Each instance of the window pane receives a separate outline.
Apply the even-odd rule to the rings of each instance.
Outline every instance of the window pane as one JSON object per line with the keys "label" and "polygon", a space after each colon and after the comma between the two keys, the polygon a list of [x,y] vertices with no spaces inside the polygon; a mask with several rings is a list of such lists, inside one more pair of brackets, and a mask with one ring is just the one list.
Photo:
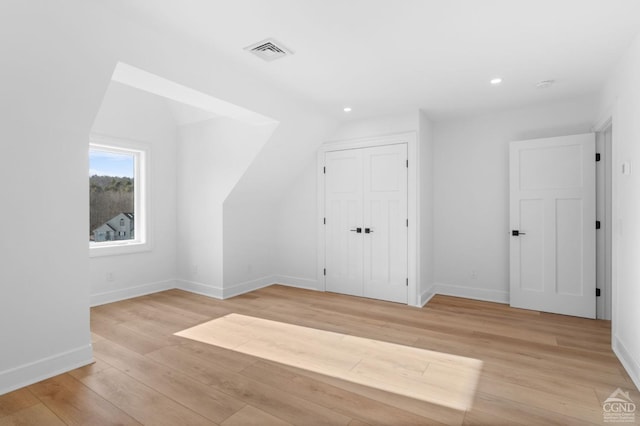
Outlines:
{"label": "window pane", "polygon": [[130,240],[135,238],[134,218],[135,214],[135,187],[134,183],[135,175],[135,154],[119,153],[90,149],[90,219],[89,240],[97,243],[107,241]]}

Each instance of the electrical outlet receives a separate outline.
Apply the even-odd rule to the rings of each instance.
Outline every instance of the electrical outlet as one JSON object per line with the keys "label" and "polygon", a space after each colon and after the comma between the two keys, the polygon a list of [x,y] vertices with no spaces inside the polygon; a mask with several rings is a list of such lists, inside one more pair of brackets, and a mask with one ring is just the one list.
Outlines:
{"label": "electrical outlet", "polygon": [[477,279],[477,272],[474,270],[472,270],[471,273],[471,279],[475,279],[473,280]]}
{"label": "electrical outlet", "polygon": [[107,272],[106,275],[106,280],[109,282],[113,282],[115,279],[113,272]]}

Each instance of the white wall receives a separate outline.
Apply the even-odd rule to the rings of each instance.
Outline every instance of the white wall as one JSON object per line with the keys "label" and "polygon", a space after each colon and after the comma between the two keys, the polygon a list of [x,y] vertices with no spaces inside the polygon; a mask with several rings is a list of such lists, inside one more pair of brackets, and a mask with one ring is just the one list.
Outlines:
{"label": "white wall", "polygon": [[[293,167],[270,174],[263,174],[264,160],[257,169],[247,170],[236,187],[246,198],[263,186],[267,189],[260,197],[281,194],[295,176],[302,171],[304,156],[314,151],[324,137],[329,124],[313,106],[268,84],[261,75],[240,66],[212,50],[183,40],[177,35],[160,34],[110,10],[108,2],[80,0],[33,1],[5,0],[0,3],[0,53],[3,59],[0,76],[3,82],[0,99],[0,137],[5,153],[0,160],[0,190],[3,196],[2,222],[12,224],[4,232],[0,245],[2,296],[0,300],[0,322],[18,327],[0,327],[2,354],[0,358],[0,394],[91,361],[89,325],[89,263],[87,243],[88,213],[87,145],[90,131],[116,64],[121,61],[218,98],[271,117],[280,122],[278,138],[262,159],[266,160],[280,152],[290,152],[289,157],[275,164],[291,163]],[[318,125],[305,127],[314,117]],[[64,224],[64,236],[59,232],[60,224]]]}
{"label": "white wall", "polygon": [[413,131],[418,131],[418,122],[415,111],[410,113],[368,118],[350,121],[346,121],[340,124],[330,136],[327,141],[340,141],[370,137],[374,137]]}
{"label": "white wall", "polygon": [[281,202],[278,213],[276,232],[276,258],[275,262],[278,276],[276,280],[281,283],[299,287],[320,290],[324,290],[324,286],[319,280],[317,268],[317,228],[318,224],[317,209],[317,200],[316,159],[314,154],[306,163],[303,171],[292,182]]}
{"label": "white wall", "polygon": [[434,247],[433,218],[434,211],[433,200],[433,168],[434,164],[433,151],[434,144],[433,135],[433,125],[424,111],[418,111],[418,146],[419,168],[419,215],[420,224],[419,255],[418,253],[420,271],[419,275],[420,279],[418,290],[420,298],[417,304],[422,305],[433,295],[432,291],[434,279],[433,251]]}
{"label": "white wall", "polygon": [[[176,267],[176,143],[177,129],[166,99],[111,81],[91,132],[111,137],[120,138],[146,143],[150,148],[149,177],[151,181],[149,199],[151,216],[149,225],[150,251],[123,255],[93,257],[90,261],[89,274],[92,305],[101,304],[175,287]],[[111,274],[113,281],[107,281],[107,274]]]}
{"label": "white wall", "polygon": [[[335,122],[305,111],[291,110],[291,122],[287,127],[279,126],[225,202],[225,218],[233,218],[228,227],[225,222],[225,247],[231,249],[231,253],[244,253],[244,256],[230,256],[225,259],[225,266],[231,273],[224,279],[233,287],[248,289],[275,282],[305,287],[316,288],[317,283],[315,251],[316,239],[316,220],[315,199],[309,204],[309,197],[316,197],[315,174],[315,161],[317,149],[335,129]],[[271,265],[264,265],[264,259],[270,259]],[[293,145],[286,141],[297,139],[297,143]],[[298,249],[312,247],[311,251],[302,251]],[[261,238],[261,242],[256,245],[256,237]]]}
{"label": "white wall", "polygon": [[508,303],[509,276],[508,157],[508,145],[510,141],[584,133],[589,132],[595,119],[597,99],[593,96],[580,98],[570,101],[493,113],[476,117],[438,122],[434,126],[434,259],[435,271],[433,292]]}
{"label": "white wall", "polygon": [[[612,339],[613,348],[638,388],[640,388],[640,281],[640,199],[640,122],[640,44],[640,36],[638,36],[616,68],[605,87],[600,104],[600,120],[612,116],[613,144],[612,176],[613,184],[613,240],[612,245],[613,263]],[[621,174],[623,162],[631,166],[631,174]]]}
{"label": "white wall", "polygon": [[215,297],[223,297],[224,277],[224,231],[226,224],[223,208],[226,199],[254,159],[274,130],[274,125],[253,126],[228,118],[221,117],[212,120],[183,126],[179,128],[178,162],[178,194],[177,201],[178,235],[177,242],[179,287]]}
{"label": "white wall", "polygon": [[0,192],[3,198],[0,219],[5,225],[0,245],[0,394],[24,385],[90,362],[93,358],[90,343],[87,229],[89,225],[88,204],[88,134],[110,77],[108,62],[95,57],[91,49],[78,34],[91,34],[91,26],[79,23],[78,33],[63,30],[66,21],[57,19],[69,11],[63,4],[41,1],[25,2],[8,0],[0,3],[0,53],[3,65],[0,69],[0,139],[3,153],[0,157]]}

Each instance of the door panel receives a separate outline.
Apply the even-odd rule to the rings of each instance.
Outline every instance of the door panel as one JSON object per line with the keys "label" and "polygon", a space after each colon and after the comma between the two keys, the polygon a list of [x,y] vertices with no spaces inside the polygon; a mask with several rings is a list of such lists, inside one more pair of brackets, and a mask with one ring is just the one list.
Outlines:
{"label": "door panel", "polygon": [[512,306],[549,312],[595,318],[595,138],[593,134],[553,138],[514,142],[510,146],[510,220],[511,230],[519,230],[525,234],[510,237],[510,297]]}
{"label": "door panel", "polygon": [[521,228],[527,230],[526,234],[527,238],[520,239],[520,289],[527,291],[531,291],[544,292],[544,201],[540,199],[532,199],[530,200],[521,200],[520,205],[520,222]]}
{"label": "door panel", "polygon": [[569,295],[582,296],[583,290],[582,283],[583,279],[582,250],[583,243],[582,232],[582,218],[583,202],[579,199],[556,199],[556,263],[556,285],[558,294]]}
{"label": "door panel", "polygon": [[326,216],[325,237],[326,291],[362,296],[362,278],[363,258],[362,235],[350,230],[362,226],[362,152],[354,150],[327,152],[324,160],[328,171],[325,178]]}
{"label": "door panel", "polygon": [[406,224],[407,212],[407,170],[406,166],[407,152],[406,144],[368,148],[363,150],[364,172],[364,227],[371,229],[371,233],[364,235],[364,296],[403,303],[407,303],[407,228]]}

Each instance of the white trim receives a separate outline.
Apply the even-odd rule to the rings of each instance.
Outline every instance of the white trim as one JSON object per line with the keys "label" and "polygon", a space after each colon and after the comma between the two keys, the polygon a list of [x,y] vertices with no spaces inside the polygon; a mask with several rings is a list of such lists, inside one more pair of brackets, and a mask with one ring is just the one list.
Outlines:
{"label": "white trim", "polygon": [[274,278],[275,277],[271,276],[264,277],[236,284],[232,286],[226,287],[222,289],[222,298],[226,299],[257,290],[274,284]]}
{"label": "white trim", "polygon": [[0,372],[0,395],[4,394],[29,385],[92,363],[94,362],[93,356],[92,345],[89,344],[31,362]]}
{"label": "white trim", "polygon": [[420,299],[420,306],[423,307],[437,294],[436,290],[434,285],[427,290],[422,293]]}
{"label": "white trim", "polygon": [[216,287],[202,283],[192,281],[182,280],[176,280],[176,286],[175,288],[189,292],[206,296],[218,299],[222,299],[223,293],[223,289],[219,287]]}
{"label": "white trim", "polygon": [[176,280],[167,280],[158,282],[148,283],[127,288],[93,294],[90,297],[90,306],[92,307],[124,300],[159,292],[176,288]]}
{"label": "white trim", "polygon": [[458,297],[477,300],[493,302],[505,304],[509,304],[509,291],[494,290],[446,284],[442,283],[436,283],[428,292],[435,294]]}
{"label": "white trim", "polygon": [[612,116],[613,118],[612,108],[607,108],[605,111],[591,128],[591,132],[595,133],[598,132],[602,132],[608,128],[612,123]]}
{"label": "white trim", "polygon": [[237,284],[226,288],[215,287],[201,283],[183,280],[177,280],[175,283],[175,288],[185,291],[210,297],[222,300],[244,294],[273,285],[281,285],[296,288],[324,291],[319,289],[317,281],[310,279],[296,277],[272,275],[274,276],[267,276]]}
{"label": "white trim", "polygon": [[274,284],[279,284],[285,286],[296,288],[318,291],[324,291],[320,287],[318,280],[289,276],[277,275],[272,278],[274,278]]}
{"label": "white trim", "polygon": [[418,177],[419,160],[417,156],[417,142],[416,132],[405,132],[386,136],[352,139],[351,140],[326,142],[319,149],[317,155],[317,221],[318,225],[317,232],[317,290],[326,291],[324,276],[325,254],[325,244],[323,219],[325,215],[324,209],[325,205],[324,192],[324,159],[326,152],[406,143],[409,164],[408,173],[408,218],[409,222],[408,243],[408,306],[420,306],[420,297],[417,283],[420,282],[418,263],[418,249],[420,230],[418,196],[420,183]]}
{"label": "white trim", "polygon": [[614,336],[612,340],[612,348],[614,352],[620,361],[638,390],[640,390],[640,363],[636,361],[626,347],[618,337]]}
{"label": "white trim", "polygon": [[131,154],[135,155],[135,173],[134,188],[135,239],[131,240],[102,243],[89,243],[89,257],[96,257],[128,254],[148,251],[152,251],[152,224],[150,208],[151,202],[151,145],[144,142],[94,133],[90,134],[89,150],[93,149],[111,152]]}

